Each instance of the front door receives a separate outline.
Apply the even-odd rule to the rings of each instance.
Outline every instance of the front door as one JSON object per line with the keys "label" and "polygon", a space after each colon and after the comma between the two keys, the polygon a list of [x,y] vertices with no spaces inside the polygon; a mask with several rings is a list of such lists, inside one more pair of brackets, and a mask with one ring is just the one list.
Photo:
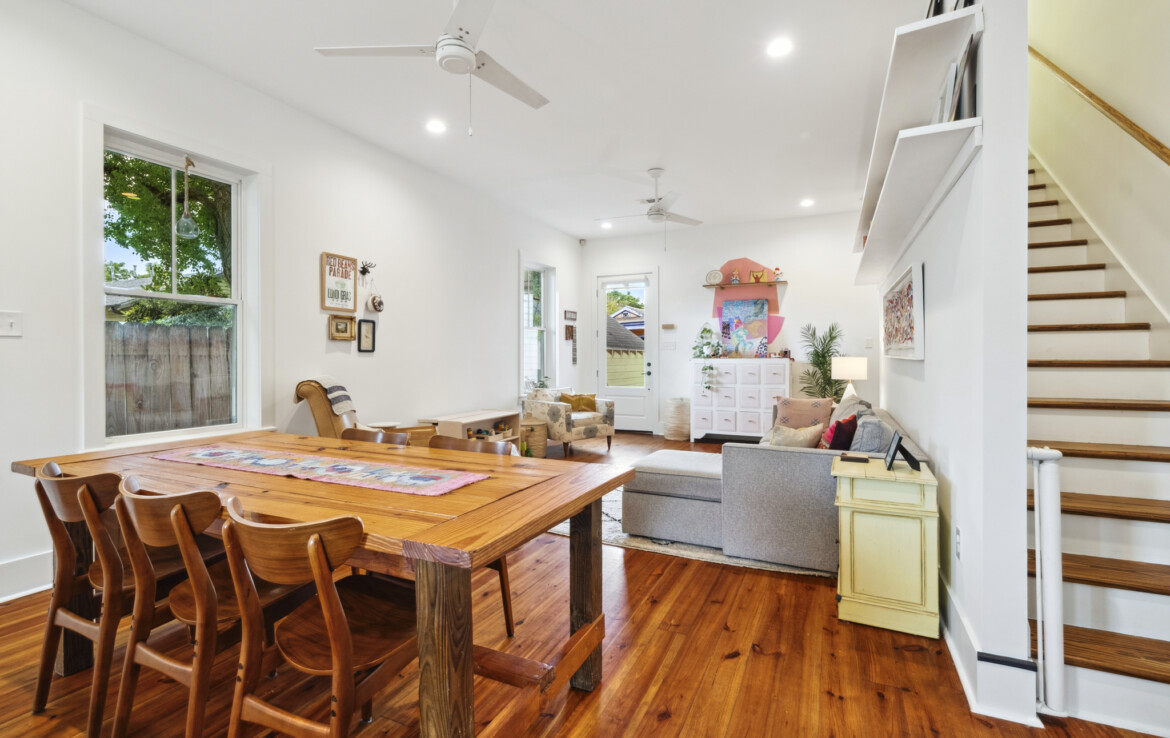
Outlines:
{"label": "front door", "polygon": [[640,274],[599,277],[597,289],[599,318],[597,341],[599,397],[613,400],[615,404],[615,427],[619,430],[654,431],[659,423],[654,365],[657,358],[656,294],[653,273]]}

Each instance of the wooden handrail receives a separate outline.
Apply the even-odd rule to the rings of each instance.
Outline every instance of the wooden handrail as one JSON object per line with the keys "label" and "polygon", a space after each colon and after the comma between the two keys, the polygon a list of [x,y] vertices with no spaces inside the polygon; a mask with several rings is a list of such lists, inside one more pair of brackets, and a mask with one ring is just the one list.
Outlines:
{"label": "wooden handrail", "polygon": [[1166,164],[1170,164],[1170,147],[1168,147],[1147,131],[1094,93],[1033,47],[1029,46],[1029,54],[1047,67],[1090,104],[1157,156]]}

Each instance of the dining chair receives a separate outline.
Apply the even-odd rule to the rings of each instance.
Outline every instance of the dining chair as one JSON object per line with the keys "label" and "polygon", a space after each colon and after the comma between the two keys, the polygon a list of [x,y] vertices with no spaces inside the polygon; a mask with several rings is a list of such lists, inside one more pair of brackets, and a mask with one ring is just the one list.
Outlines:
{"label": "dining chair", "polygon": [[[129,554],[118,543],[122,536],[112,515],[105,515],[118,495],[119,475],[110,473],[86,476],[65,475],[56,463],[48,462],[36,472],[35,490],[53,542],[55,564],[54,583],[47,619],[34,696],[33,713],[41,713],[47,705],[53,670],[64,629],[94,642],[93,671],[85,735],[94,738],[100,735],[115,638],[120,619],[135,591],[134,582],[127,577]],[[183,559],[175,548],[150,551],[150,557],[160,584],[156,593],[143,599],[153,609],[156,597],[165,597],[183,571]],[[92,540],[96,558],[85,572],[77,572],[79,556],[84,561],[86,552],[79,551],[67,526],[83,522]],[[100,591],[101,603],[95,620],[69,609],[70,599],[87,589]],[[223,556],[223,550],[216,544],[205,544],[200,550],[204,557]],[[160,619],[166,619],[165,602],[158,614]]]}
{"label": "dining chair", "polygon": [[[197,537],[221,517],[222,504],[217,494],[207,490],[165,495],[143,490],[133,476],[121,482],[115,508],[132,566],[135,590],[134,617],[124,660],[113,729],[114,738],[125,736],[129,723],[141,666],[147,666],[189,688],[185,726],[185,738],[201,737],[212,666],[217,652],[233,644],[239,633],[227,631],[221,635],[218,628],[241,618],[228,563],[222,559],[208,566],[198,548]],[[180,550],[187,578],[169,590],[169,608],[173,617],[193,629],[193,659],[187,664],[148,645],[148,638],[155,627],[153,605],[158,575],[146,548],[176,547]],[[257,587],[258,604],[274,619],[290,612],[300,600],[292,596],[298,587],[261,582]]]}
{"label": "dining chair", "polygon": [[[415,592],[413,582],[355,574],[335,581],[333,573],[347,561],[363,539],[364,528],[360,517],[339,517],[316,522],[279,525],[249,521],[237,497],[227,501],[228,518],[223,533],[237,601],[243,604],[241,652],[229,726],[229,738],[243,738],[246,723],[254,723],[298,738],[347,736],[355,706],[360,705],[363,725],[372,721],[372,697],[417,656]],[[324,701],[305,710],[309,715],[328,706],[328,722],[317,722],[268,703],[257,691],[260,674],[265,617],[258,603],[261,581],[293,587],[313,582],[318,595],[302,604],[275,626],[275,644],[287,662],[301,673],[331,676],[331,689]]]}
{"label": "dining chair", "polygon": [[[506,456],[512,454],[513,444],[507,441],[488,441],[465,439],[440,435],[435,435],[428,440],[429,447],[433,448],[493,454]],[[506,630],[508,637],[514,637],[515,631],[509,574],[507,565],[506,554],[485,566],[498,572],[499,576]]]}
{"label": "dining chair", "polygon": [[354,440],[375,443],[380,443],[403,446],[410,445],[410,434],[403,432],[395,432],[378,429],[369,430],[360,428],[347,428],[341,431],[340,438],[344,440]]}

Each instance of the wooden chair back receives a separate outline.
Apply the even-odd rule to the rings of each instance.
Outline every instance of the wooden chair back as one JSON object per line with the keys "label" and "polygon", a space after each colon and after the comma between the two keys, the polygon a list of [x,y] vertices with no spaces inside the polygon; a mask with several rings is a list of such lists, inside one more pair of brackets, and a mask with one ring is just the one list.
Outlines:
{"label": "wooden chair back", "polygon": [[55,462],[47,462],[36,474],[35,486],[54,545],[56,558],[55,587],[65,579],[71,580],[85,572],[76,572],[79,553],[66,524],[84,522],[93,542],[95,551],[102,567],[102,588],[120,593],[124,572],[118,547],[121,537],[116,521],[106,519],[103,515],[118,496],[119,475],[110,473],[85,476],[66,475]]}
{"label": "wooden chair back", "polygon": [[362,540],[365,529],[360,518],[348,516],[319,521],[282,525],[255,522],[246,518],[239,498],[232,498],[227,504],[229,519],[224,529],[233,529],[233,541],[251,573],[270,582],[278,584],[302,584],[315,581],[313,557],[309,550],[319,548],[323,554],[329,572],[345,564]]}
{"label": "wooden chair back", "polygon": [[[214,492],[206,490],[175,494],[161,494],[143,490],[135,477],[131,476],[123,480],[119,486],[121,493],[118,502],[119,517],[127,540],[133,535],[142,543],[152,547],[182,546],[184,535],[180,532],[185,528],[192,537],[205,531],[221,514],[222,504],[218,495]],[[122,520],[124,507],[126,520]]]}
{"label": "wooden chair back", "polygon": [[440,435],[434,435],[429,440],[429,447],[434,448],[500,455],[511,455],[513,446],[511,442],[505,441],[491,441],[464,439]]}
{"label": "wooden chair back", "polygon": [[87,476],[65,475],[55,462],[47,462],[36,474],[37,486],[43,490],[55,516],[63,523],[79,523],[85,520],[83,508],[79,498],[79,493],[82,487],[86,487],[98,513],[103,512],[111,506],[118,493],[119,475],[110,473]]}
{"label": "wooden chair back", "polygon": [[348,428],[353,428],[357,426],[357,419],[356,412],[352,411],[339,415],[335,415],[327,395],[326,388],[314,380],[304,380],[297,385],[296,392],[296,398],[305,400],[308,404],[317,429],[318,435],[322,437],[341,438],[341,433]]}
{"label": "wooden chair back", "polygon": [[352,440],[375,443],[380,443],[404,446],[410,445],[410,434],[382,430],[378,429],[372,430],[357,428],[347,428],[340,433],[340,438],[346,440]]}

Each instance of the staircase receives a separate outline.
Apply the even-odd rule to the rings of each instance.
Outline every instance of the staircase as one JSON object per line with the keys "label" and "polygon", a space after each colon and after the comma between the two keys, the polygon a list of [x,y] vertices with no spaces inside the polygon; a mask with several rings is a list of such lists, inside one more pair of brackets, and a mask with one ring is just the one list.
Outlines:
{"label": "staircase", "polygon": [[[1029,170],[1028,317],[1028,429],[1030,446],[1049,446],[1065,454],[1061,462],[1065,635],[1068,707],[1076,715],[1112,722],[1108,717],[1136,713],[1137,723],[1170,729],[1170,356],[1151,358],[1153,332],[1166,329],[1161,316],[1152,316],[1144,295],[1039,164]],[[1034,552],[1029,553],[1029,573],[1034,571]]]}

